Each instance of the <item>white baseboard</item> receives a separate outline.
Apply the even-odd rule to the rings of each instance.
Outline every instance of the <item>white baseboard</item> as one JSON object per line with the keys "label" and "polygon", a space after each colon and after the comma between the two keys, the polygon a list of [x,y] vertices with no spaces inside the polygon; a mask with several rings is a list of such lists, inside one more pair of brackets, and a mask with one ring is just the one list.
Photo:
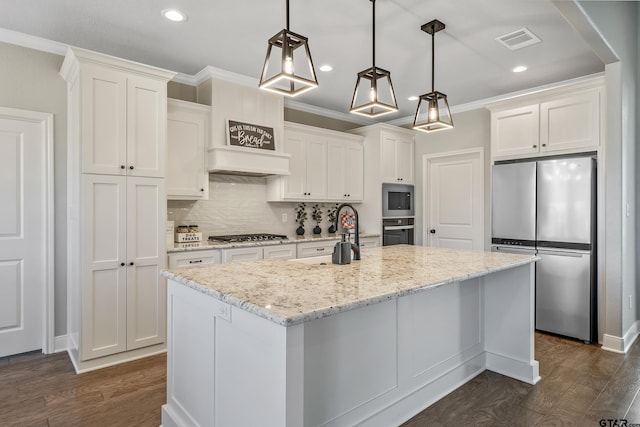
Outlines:
{"label": "white baseboard", "polygon": [[541,379],[539,375],[539,366],[538,361],[534,360],[530,362],[525,362],[521,360],[514,359],[506,356],[490,352],[486,352],[486,368],[494,372],[517,379],[530,384],[535,384]]}
{"label": "white baseboard", "polygon": [[55,353],[67,351],[68,347],[68,336],[66,335],[63,335],[59,336],[55,336],[54,339],[54,348],[53,352]]}
{"label": "white baseboard", "polygon": [[640,334],[640,321],[636,321],[626,332],[623,337],[619,337],[611,335],[605,334],[604,333],[602,349],[613,352],[622,354],[626,354],[631,346]]}

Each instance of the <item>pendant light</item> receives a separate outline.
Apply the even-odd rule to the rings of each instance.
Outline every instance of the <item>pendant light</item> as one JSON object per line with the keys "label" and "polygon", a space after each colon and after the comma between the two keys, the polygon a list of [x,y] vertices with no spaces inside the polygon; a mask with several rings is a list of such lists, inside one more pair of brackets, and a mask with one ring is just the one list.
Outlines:
{"label": "pendant light", "polygon": [[373,12],[372,39],[372,67],[358,73],[358,77],[351,104],[350,112],[372,117],[397,111],[398,109],[389,71],[376,67],[375,62],[375,0],[371,0]]}
{"label": "pendant light", "polygon": [[[308,38],[289,31],[289,0],[286,0],[286,28],[269,39],[266,57],[259,84],[259,88],[288,96],[296,96],[318,86],[317,80],[308,44]],[[269,73],[269,68],[276,69],[275,73]]]}
{"label": "pendant light", "polygon": [[436,19],[421,26],[421,30],[432,36],[432,91],[419,97],[418,107],[415,116],[413,124],[413,129],[428,132],[453,128],[453,123],[446,95],[440,92],[436,91],[434,86],[435,78],[434,70],[435,68],[435,33],[445,29],[445,24]]}

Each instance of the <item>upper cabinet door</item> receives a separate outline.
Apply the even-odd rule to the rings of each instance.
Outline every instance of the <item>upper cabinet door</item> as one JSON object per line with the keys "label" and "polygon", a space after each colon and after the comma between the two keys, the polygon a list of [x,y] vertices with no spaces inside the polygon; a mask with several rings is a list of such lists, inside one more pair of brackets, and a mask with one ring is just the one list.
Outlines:
{"label": "upper cabinet door", "polygon": [[358,142],[348,142],[346,145],[344,166],[346,181],[345,187],[348,201],[362,201],[364,198],[364,152],[362,143]]}
{"label": "upper cabinet door", "polygon": [[127,170],[128,174],[133,176],[164,177],[165,173],[166,143],[166,125],[167,109],[166,82],[130,76],[127,80]]}
{"label": "upper cabinet door", "polygon": [[327,143],[325,139],[320,137],[308,136],[306,144],[306,187],[307,197],[311,199],[327,199]]}
{"label": "upper cabinet door", "polygon": [[290,175],[283,177],[283,198],[296,200],[303,199],[306,194],[306,155],[305,142],[303,136],[293,132],[285,136],[283,147],[283,151],[290,154]]}
{"label": "upper cabinet door", "polygon": [[540,137],[541,151],[551,151],[592,147],[598,147],[600,139],[600,89],[595,89],[588,92],[565,97],[560,99],[540,104]]}
{"label": "upper cabinet door", "polygon": [[413,183],[413,158],[414,144],[412,139],[403,135],[386,132],[382,132],[381,139],[381,159],[382,181],[392,183],[402,183],[409,184]]}
{"label": "upper cabinet door", "polygon": [[108,69],[87,65],[82,75],[81,106],[82,122],[81,133],[83,156],[83,172],[100,174],[125,175],[127,164],[126,142],[127,134],[127,83],[126,76],[122,73]]}
{"label": "upper cabinet door", "polygon": [[167,198],[171,200],[208,200],[208,172],[206,168],[205,144],[208,139],[208,127],[210,111],[210,107],[171,99],[168,101],[167,142],[167,161],[166,176]]}
{"label": "upper cabinet door", "polygon": [[535,105],[527,106],[494,113],[491,118],[491,148],[493,157],[525,155],[539,152],[539,109],[538,104]]}

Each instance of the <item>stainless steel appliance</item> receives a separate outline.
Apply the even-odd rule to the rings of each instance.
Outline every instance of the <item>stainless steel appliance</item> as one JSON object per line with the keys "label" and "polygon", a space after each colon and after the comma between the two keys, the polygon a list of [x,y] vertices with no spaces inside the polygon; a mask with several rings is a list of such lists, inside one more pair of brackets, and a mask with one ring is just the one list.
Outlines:
{"label": "stainless steel appliance", "polygon": [[255,233],[253,234],[222,235],[220,236],[209,236],[208,240],[213,242],[228,243],[244,242],[261,241],[282,240],[286,240],[289,238],[285,235],[280,235],[264,233]]}
{"label": "stainless steel appliance", "polygon": [[402,244],[414,245],[414,218],[397,218],[395,219],[383,219],[383,237],[382,241],[383,246]]}
{"label": "stainless steel appliance", "polygon": [[382,218],[407,217],[414,217],[414,186],[406,184],[382,184]]}
{"label": "stainless steel appliance", "polygon": [[536,254],[542,259],[536,263],[536,329],[576,338],[589,342],[596,339],[596,294],[595,290],[596,242],[595,211],[596,201],[595,182],[596,160],[593,156],[555,158],[539,161],[496,163],[493,168],[492,219],[492,250]]}

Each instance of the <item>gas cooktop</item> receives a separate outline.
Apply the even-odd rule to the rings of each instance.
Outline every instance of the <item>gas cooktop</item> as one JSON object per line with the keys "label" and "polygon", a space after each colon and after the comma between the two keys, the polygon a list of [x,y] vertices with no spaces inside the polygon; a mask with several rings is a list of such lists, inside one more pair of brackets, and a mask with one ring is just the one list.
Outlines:
{"label": "gas cooktop", "polygon": [[255,234],[243,234],[233,235],[213,236],[209,236],[208,241],[229,243],[240,242],[265,241],[286,240],[288,239],[286,235],[280,235],[264,233],[257,233]]}

